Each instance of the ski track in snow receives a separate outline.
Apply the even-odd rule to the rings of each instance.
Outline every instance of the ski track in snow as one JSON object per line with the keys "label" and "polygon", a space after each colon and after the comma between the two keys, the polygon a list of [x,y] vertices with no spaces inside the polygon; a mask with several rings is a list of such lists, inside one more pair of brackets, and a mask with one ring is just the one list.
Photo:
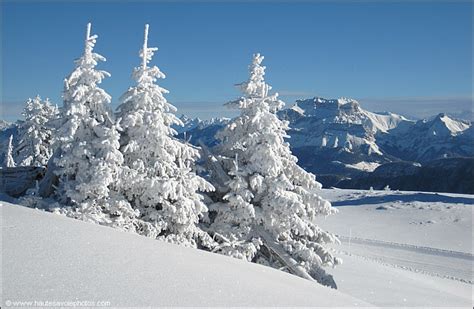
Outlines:
{"label": "ski track in snow", "polygon": [[390,248],[396,248],[400,250],[404,250],[408,251],[434,255],[465,259],[472,261],[474,259],[474,255],[469,253],[449,250],[439,249],[430,247],[391,242],[371,239],[367,239],[356,237],[350,237],[337,235],[341,241],[346,242],[369,245],[374,246]]}
{"label": "ski track in snow", "polygon": [[338,252],[345,255],[357,257],[376,262],[384,265],[409,271],[462,282],[470,284],[474,284],[472,277],[472,264],[474,260],[474,256],[469,253],[439,249],[430,247],[418,246],[377,240],[343,236],[339,235],[341,242],[337,249]]}

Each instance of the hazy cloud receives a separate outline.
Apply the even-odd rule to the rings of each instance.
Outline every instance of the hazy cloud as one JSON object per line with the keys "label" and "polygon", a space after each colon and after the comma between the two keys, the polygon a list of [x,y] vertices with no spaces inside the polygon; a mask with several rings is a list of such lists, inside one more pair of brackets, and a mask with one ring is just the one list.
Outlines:
{"label": "hazy cloud", "polygon": [[184,114],[190,117],[198,117],[201,119],[209,119],[215,117],[227,117],[231,118],[236,116],[238,113],[238,111],[225,107],[223,104],[227,102],[197,101],[176,101],[171,103],[178,108],[178,115]]}
{"label": "hazy cloud", "polygon": [[[400,114],[412,119],[419,119],[426,118],[441,113],[445,113],[461,119],[474,120],[473,111],[473,101],[472,97],[466,96],[446,96],[444,97],[376,97],[356,98],[364,109],[375,112],[388,111],[395,113]],[[238,111],[230,109],[224,106],[225,101],[171,101],[178,109],[177,115],[184,114],[191,117],[198,117],[202,119],[208,119],[214,117],[235,117],[238,113]],[[0,119],[10,121],[14,121],[20,118],[24,105],[24,101],[12,100],[6,100],[1,103],[0,110]],[[315,97],[312,93],[301,91],[281,91],[280,94],[283,100],[287,103],[287,107],[291,106],[297,99],[303,99]]]}
{"label": "hazy cloud", "polygon": [[6,100],[5,100],[0,103],[0,119],[5,120],[11,122],[13,122],[22,117],[21,114],[23,110],[25,102],[24,101],[10,100],[12,101]]}
{"label": "hazy cloud", "polygon": [[404,97],[382,98],[357,98],[364,109],[375,111],[388,111],[404,115],[408,117],[417,119],[426,118],[441,113],[446,113],[464,119],[473,120],[473,98],[468,96],[444,96],[442,97]]}
{"label": "hazy cloud", "polygon": [[314,95],[313,93],[305,91],[298,91],[280,90],[282,91],[277,91],[280,96],[291,97],[296,97],[300,98],[313,97]]}

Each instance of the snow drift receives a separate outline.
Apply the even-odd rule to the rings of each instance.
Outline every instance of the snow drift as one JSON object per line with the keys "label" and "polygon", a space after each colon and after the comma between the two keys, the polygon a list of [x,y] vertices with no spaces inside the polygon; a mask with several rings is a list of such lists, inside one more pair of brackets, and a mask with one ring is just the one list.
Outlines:
{"label": "snow drift", "polygon": [[109,228],[2,202],[0,206],[3,223],[3,234],[2,253],[3,303],[21,301],[104,301],[113,306],[293,306],[367,306],[368,304],[334,290],[271,268],[219,255],[166,243]]}

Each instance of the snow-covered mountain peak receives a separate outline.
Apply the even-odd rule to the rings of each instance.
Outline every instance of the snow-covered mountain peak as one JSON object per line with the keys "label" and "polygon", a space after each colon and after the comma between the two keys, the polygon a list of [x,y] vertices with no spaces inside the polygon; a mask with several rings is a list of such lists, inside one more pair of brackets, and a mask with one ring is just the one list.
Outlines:
{"label": "snow-covered mountain peak", "polygon": [[374,134],[378,132],[386,132],[396,127],[402,122],[411,122],[403,116],[387,112],[383,113],[376,113],[367,111],[363,109],[358,101],[350,98],[326,99],[319,97],[314,98],[302,100],[297,100],[294,106],[283,112],[284,116],[290,121],[300,117],[312,117],[316,119],[321,120],[326,123],[336,123],[352,125],[362,125],[366,131]]}
{"label": "snow-covered mountain peak", "polygon": [[429,119],[421,120],[408,125],[399,125],[388,134],[380,139],[382,147],[404,160],[423,162],[441,158],[471,156],[473,152],[472,135],[473,130],[470,122],[461,120],[454,119],[446,114],[442,113]]}
{"label": "snow-covered mountain peak", "polygon": [[296,105],[300,108],[305,111],[305,114],[310,115],[321,115],[323,111],[336,111],[340,110],[347,111],[356,110],[356,111],[360,109],[359,102],[353,99],[346,98],[332,99],[327,99],[320,97],[315,97],[310,99],[297,100]]}
{"label": "snow-covered mountain peak", "polygon": [[459,120],[452,118],[447,115],[443,113],[441,113],[436,116],[432,121],[433,124],[431,126],[432,130],[440,129],[444,131],[446,129],[449,131],[450,135],[456,135],[464,131],[472,125],[466,121]]}
{"label": "snow-covered mountain peak", "polygon": [[0,120],[0,130],[3,130],[11,126],[13,124],[4,120]]}
{"label": "snow-covered mountain peak", "polygon": [[183,126],[178,126],[176,125],[172,127],[177,131],[178,134],[182,134],[185,132],[201,131],[202,130],[207,131],[208,128],[211,128],[212,134],[206,137],[209,139],[214,139],[214,136],[217,131],[217,129],[227,124],[230,120],[230,118],[222,117],[214,117],[210,119],[206,120],[202,120],[198,117],[194,118],[189,117],[183,114],[179,119],[183,122]]}
{"label": "snow-covered mountain peak", "polygon": [[212,118],[208,120],[204,120],[203,123],[205,123],[207,125],[217,124],[221,124],[229,122],[231,119],[232,118],[224,117],[212,117]]}
{"label": "snow-covered mountain peak", "polygon": [[211,119],[203,120],[202,120],[198,117],[192,118],[186,115],[182,114],[179,119],[183,122],[184,126],[187,130],[194,128],[198,126],[206,126],[215,124],[226,123],[230,120],[230,118],[224,117],[212,117]]}
{"label": "snow-covered mountain peak", "polygon": [[330,122],[347,123],[361,123],[359,115],[361,111],[359,103],[356,100],[344,98],[336,99],[326,99],[319,97],[314,97],[314,98],[302,100],[297,100],[295,105],[298,109],[292,108],[291,109],[301,115],[309,117],[315,117],[319,119],[325,119]]}
{"label": "snow-covered mountain peak", "polygon": [[414,124],[414,121],[409,120],[406,118],[400,115],[388,112],[376,113],[363,110],[364,115],[370,120],[366,123],[371,128],[374,133],[381,132],[385,133],[397,127],[402,123],[409,124]]}
{"label": "snow-covered mountain peak", "polygon": [[342,97],[338,99],[337,98],[337,103],[340,105],[344,105],[349,103],[353,103],[354,104],[359,105],[359,102],[357,100],[350,98]]}
{"label": "snow-covered mountain peak", "polygon": [[182,121],[183,125],[184,126],[173,126],[174,129],[179,133],[180,133],[192,130],[199,126],[201,124],[202,120],[196,117],[197,118],[192,118],[183,114],[178,118]]}
{"label": "snow-covered mountain peak", "polygon": [[291,108],[290,106],[290,110],[291,110],[302,116],[305,114],[305,110],[299,107],[298,104],[299,103],[295,103]]}
{"label": "snow-covered mountain peak", "polygon": [[471,123],[468,121],[456,119],[444,113],[441,113],[429,119],[424,119],[417,122],[415,126],[417,132],[422,132],[425,136],[430,137],[441,137],[445,138],[452,137],[462,134],[471,127]]}

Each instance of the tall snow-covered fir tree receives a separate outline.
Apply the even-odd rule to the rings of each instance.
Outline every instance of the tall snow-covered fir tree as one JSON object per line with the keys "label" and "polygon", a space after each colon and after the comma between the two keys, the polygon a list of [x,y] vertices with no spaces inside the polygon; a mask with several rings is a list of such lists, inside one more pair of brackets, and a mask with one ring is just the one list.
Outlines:
{"label": "tall snow-covered fir tree", "polygon": [[121,142],[121,150],[124,156],[125,168],[123,186],[123,191],[132,205],[140,214],[140,219],[148,223],[142,227],[142,234],[171,242],[194,247],[198,246],[207,247],[211,246],[212,241],[207,234],[198,227],[199,220],[207,208],[199,191],[212,191],[214,187],[193,171],[195,160],[200,156],[197,149],[175,138],[176,131],[171,128],[172,125],[182,125],[181,121],[175,116],[176,108],[166,100],[164,96],[168,91],[156,84],[157,79],[166,78],[157,66],[148,66],[157,48],[148,48],[148,26],[146,24],[143,47],[140,52],[141,64],[135,68],[132,75],[137,84],[122,95],[117,115],[120,120],[123,131]]}
{"label": "tall snow-covered fir tree", "polygon": [[99,61],[105,61],[105,58],[93,51],[97,36],[90,36],[91,23],[87,27],[84,54],[75,61],[76,66],[72,73],[65,79],[63,95],[64,104],[61,116],[62,124],[58,130],[57,139],[60,154],[56,160],[57,168],[56,173],[59,178],[58,197],[63,204],[70,205],[68,214],[81,219],[107,225],[118,226],[126,230],[133,229],[133,220],[135,213],[126,200],[117,193],[116,187],[120,185],[120,171],[123,157],[119,150],[119,141],[120,135],[113,119],[113,114],[110,108],[111,96],[98,86],[106,76],[111,76],[107,72],[95,69]]}
{"label": "tall snow-covered fir tree", "polygon": [[15,167],[16,165],[13,156],[13,135],[10,135],[8,142],[7,150],[5,153],[4,162],[3,166],[6,167]]}
{"label": "tall snow-covered fir tree", "polygon": [[[280,120],[275,113],[285,105],[278,97],[278,93],[269,94],[270,86],[264,82],[265,67],[261,64],[264,57],[255,53],[250,69],[250,79],[238,85],[245,96],[226,104],[240,109],[241,114],[216,135],[223,142],[217,149],[221,156],[229,158],[223,161],[224,169],[228,171],[231,179],[228,183],[228,190],[221,202],[213,205],[211,209],[217,213],[210,229],[220,236],[221,243],[218,249],[221,253],[251,260],[259,259],[271,250],[279,257],[287,255],[294,273],[301,275],[306,274],[324,284],[334,286],[332,279],[321,267],[326,266],[333,266],[341,262],[324,245],[338,241],[334,235],[321,229],[314,223],[318,216],[326,216],[336,212],[329,202],[319,196],[318,191],[321,187],[313,174],[307,172],[297,165],[297,158],[292,155],[289,144],[283,139],[287,138],[288,122]],[[271,258],[265,261],[272,264]]]}
{"label": "tall snow-covered fir tree", "polygon": [[18,164],[22,166],[45,166],[52,155],[53,150],[52,145],[53,129],[50,122],[58,116],[58,108],[50,103],[49,99],[43,100],[37,95],[35,98],[27,100],[26,105],[22,114],[26,118],[19,127],[20,139],[18,146],[16,147],[17,159]]}

